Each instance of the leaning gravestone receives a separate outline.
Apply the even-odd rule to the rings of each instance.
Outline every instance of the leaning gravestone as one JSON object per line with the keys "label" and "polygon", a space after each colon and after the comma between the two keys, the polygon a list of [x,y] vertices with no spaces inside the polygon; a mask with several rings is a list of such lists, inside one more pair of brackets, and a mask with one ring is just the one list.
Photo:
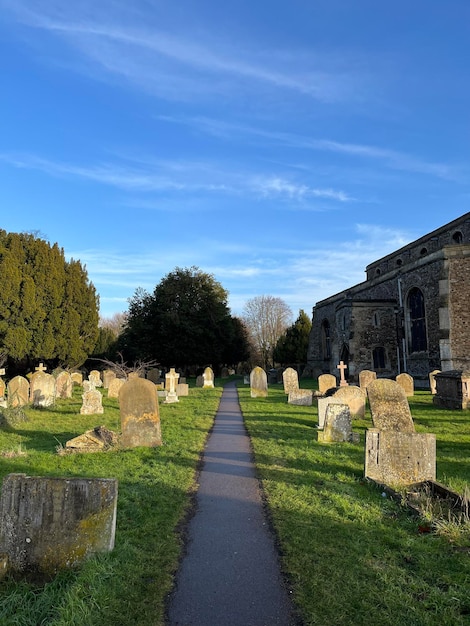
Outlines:
{"label": "leaning gravestone", "polygon": [[250,380],[251,394],[250,394],[252,398],[263,397],[267,397],[268,393],[267,376],[265,370],[260,367],[255,367],[250,374]]}
{"label": "leaning gravestone", "polygon": [[158,400],[155,384],[146,379],[138,378],[132,378],[123,385],[119,393],[119,398],[122,434],[120,443],[125,447],[130,448],[140,446],[153,447],[162,445],[161,429]]}
{"label": "leaning gravestone", "polygon": [[30,398],[31,402],[34,407],[48,407],[54,405],[56,394],[56,383],[54,377],[50,374],[48,374],[43,371],[37,371],[31,376],[30,385]]}
{"label": "leaning gravestone", "polygon": [[73,381],[71,375],[65,371],[61,371],[58,375],[55,381],[56,389],[56,397],[61,398],[71,398],[73,393]]}
{"label": "leaning gravestone", "polygon": [[436,436],[429,433],[416,433],[405,391],[395,380],[379,379],[370,384],[367,389],[374,428],[366,430],[365,464],[365,476],[385,485],[400,486],[409,485],[429,480],[434,481],[436,476]]}
{"label": "leaning gravestone", "polygon": [[4,478],[0,503],[0,552],[7,555],[8,568],[13,574],[53,576],[59,571],[77,565],[91,554],[113,550],[115,536],[118,483],[116,479],[31,477],[24,474],[9,474]]}
{"label": "leaning gravestone", "polygon": [[66,442],[65,447],[65,452],[96,452],[103,451],[118,444],[118,439],[115,433],[104,426],[98,426],[93,429],[86,432]]}
{"label": "leaning gravestone", "polygon": [[324,395],[328,391],[337,387],[337,381],[335,376],[331,374],[323,374],[318,377],[319,394]]}
{"label": "leaning gravestone", "polygon": [[206,367],[203,374],[203,388],[213,388],[214,386],[214,373],[211,367]]}
{"label": "leaning gravestone", "polygon": [[396,381],[404,390],[407,397],[412,397],[414,394],[414,382],[413,377],[407,373],[403,373],[396,376]]}
{"label": "leaning gravestone", "polygon": [[372,382],[372,381],[377,379],[377,375],[375,371],[369,370],[362,370],[359,374],[359,385],[361,389],[366,390],[368,385]]}
{"label": "leaning gravestone", "polygon": [[298,372],[294,369],[289,367],[284,370],[282,377],[285,394],[289,394],[291,391],[295,391],[299,389]]}
{"label": "leaning gravestone", "polygon": [[83,385],[82,404],[80,411],[80,414],[86,415],[101,414],[105,411],[102,405],[102,395],[100,391],[96,390],[92,382],[90,381],[84,381]]}
{"label": "leaning gravestone", "polygon": [[92,382],[95,387],[102,387],[102,381],[100,372],[97,370],[91,370],[89,374],[88,379]]}
{"label": "leaning gravestone", "polygon": [[330,403],[327,407],[326,412],[324,427],[323,431],[318,431],[318,440],[325,443],[338,442],[347,442],[353,440],[352,422],[349,407],[345,404]]}
{"label": "leaning gravestone", "polygon": [[7,383],[7,398],[8,406],[14,408],[20,406],[24,406],[29,403],[30,391],[30,385],[28,380],[21,376],[16,376]]}
{"label": "leaning gravestone", "polygon": [[119,396],[119,392],[123,384],[126,382],[124,378],[120,378],[116,377],[110,381],[108,389],[108,398],[118,398]]}
{"label": "leaning gravestone", "polygon": [[366,392],[358,386],[351,385],[338,388],[333,395],[333,397],[343,403],[348,405],[350,410],[351,416],[354,418],[365,418]]}

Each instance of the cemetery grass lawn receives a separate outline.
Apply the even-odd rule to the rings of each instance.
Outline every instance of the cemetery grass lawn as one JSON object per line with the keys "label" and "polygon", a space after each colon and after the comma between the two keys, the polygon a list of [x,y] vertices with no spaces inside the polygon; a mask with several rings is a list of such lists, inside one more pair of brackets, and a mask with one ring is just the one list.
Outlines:
{"label": "cemetery grass lawn", "polygon": [[100,424],[120,433],[120,419],[117,399],[108,399],[103,391],[104,415],[80,415],[81,389],[74,388],[74,398],[59,401],[49,409],[26,409],[28,420],[0,428],[0,479],[11,472],[24,473],[28,475],[115,478],[119,481],[115,548],[112,552],[91,558],[75,570],[60,573],[51,581],[44,584],[15,581],[8,577],[0,583],[0,625],[36,626],[43,625],[66,626],[157,626],[164,623],[165,599],[171,588],[182,547],[181,524],[190,509],[192,493],[195,487],[195,472],[219,403],[223,387],[217,386],[213,389],[190,388],[190,396],[181,398],[178,404],[160,405],[163,445],[157,448],[115,449],[102,453],[58,454],[57,449],[65,445],[66,441]]}
{"label": "cemetery grass lawn", "polygon": [[[365,429],[372,426],[368,409],[364,420],[353,420],[353,429],[361,435],[361,443],[326,444],[318,442],[314,426],[317,422],[317,408],[289,405],[281,385],[270,385],[268,398],[251,399],[249,387],[239,383],[238,388],[241,407],[252,442],[257,468],[263,485],[272,522],[279,543],[283,568],[305,625],[384,626],[402,624],[409,626],[452,626],[470,624],[470,522],[460,526],[444,522],[430,523],[428,517],[416,518],[363,478]],[[409,401],[417,432],[435,432],[437,441],[437,480],[462,494],[470,482],[470,411],[449,411],[433,406],[430,393],[418,391]],[[301,380],[301,388],[314,388],[314,382]]]}

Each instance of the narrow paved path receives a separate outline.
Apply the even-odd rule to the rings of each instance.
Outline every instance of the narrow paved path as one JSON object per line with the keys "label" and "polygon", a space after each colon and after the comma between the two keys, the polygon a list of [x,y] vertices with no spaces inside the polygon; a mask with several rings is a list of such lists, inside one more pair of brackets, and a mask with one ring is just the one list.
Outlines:
{"label": "narrow paved path", "polygon": [[288,626],[295,623],[288,593],[283,584],[276,548],[265,517],[258,481],[255,474],[249,438],[245,429],[238,401],[238,394],[234,383],[229,383],[224,390],[216,417],[213,431],[208,440],[204,455],[197,496],[196,512],[190,522],[187,552],[180,566],[169,608],[169,625],[174,626]]}

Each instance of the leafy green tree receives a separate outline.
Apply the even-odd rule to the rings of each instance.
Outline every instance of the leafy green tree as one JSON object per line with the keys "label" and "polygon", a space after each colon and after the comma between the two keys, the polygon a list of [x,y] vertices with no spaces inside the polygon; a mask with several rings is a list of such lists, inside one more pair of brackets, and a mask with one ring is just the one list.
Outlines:
{"label": "leafy green tree", "polygon": [[242,333],[239,325],[231,316],[227,303],[228,293],[212,275],[204,272],[197,267],[183,268],[176,267],[173,271],[166,275],[155,288],[152,295],[139,288],[130,300],[126,327],[120,338],[120,343],[125,358],[132,360],[156,360],[165,365],[184,366],[211,364],[215,367],[222,363],[233,363],[238,354],[243,352],[243,345],[239,345],[236,356],[234,346],[237,341],[243,341]]}
{"label": "leafy green tree", "polygon": [[274,360],[282,364],[305,363],[307,358],[308,343],[312,324],[310,319],[302,308],[298,317],[292,326],[286,329],[285,333],[279,338],[274,351]]}
{"label": "leafy green tree", "polygon": [[74,366],[82,364],[95,345],[98,335],[98,299],[94,287],[89,281],[85,270],[78,261],[66,261],[62,249],[30,233],[9,233],[0,229],[0,274],[2,278],[2,289],[0,293],[0,352],[8,357],[10,363],[21,361],[27,366],[38,360],[50,361],[52,365]]}

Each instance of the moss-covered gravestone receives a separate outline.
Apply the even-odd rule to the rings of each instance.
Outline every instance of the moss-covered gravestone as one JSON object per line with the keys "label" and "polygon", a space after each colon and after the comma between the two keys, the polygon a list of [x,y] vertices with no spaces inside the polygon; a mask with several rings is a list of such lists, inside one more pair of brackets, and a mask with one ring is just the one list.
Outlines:
{"label": "moss-covered gravestone", "polygon": [[139,446],[153,447],[162,445],[161,429],[156,385],[149,380],[141,378],[132,378],[123,384],[119,392],[119,399],[121,422],[121,446],[130,448]]}

